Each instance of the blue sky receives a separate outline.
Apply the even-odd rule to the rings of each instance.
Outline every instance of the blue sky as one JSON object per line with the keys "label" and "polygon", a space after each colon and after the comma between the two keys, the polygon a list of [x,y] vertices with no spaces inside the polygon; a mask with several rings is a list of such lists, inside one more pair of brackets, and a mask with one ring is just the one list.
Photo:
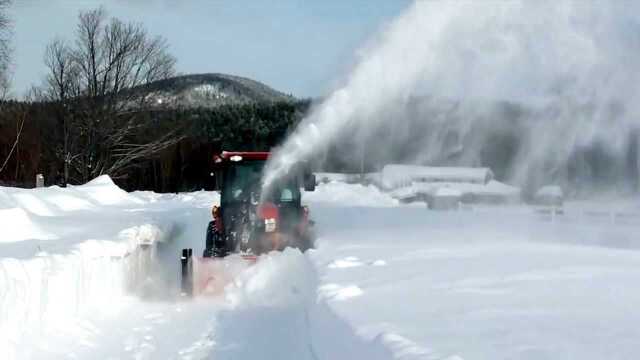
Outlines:
{"label": "blue sky", "polygon": [[177,71],[185,73],[223,72],[249,77],[263,82],[279,90],[303,97],[324,95],[345,73],[354,60],[354,53],[364,42],[409,5],[411,0],[188,0],[181,1],[169,0],[15,0],[11,12],[14,22],[14,65],[13,88],[15,95],[22,95],[29,86],[40,82],[46,70],[43,64],[43,55],[46,44],[56,36],[73,39],[78,11],[103,5],[111,16],[144,23],[150,33],[165,36],[171,45],[171,51],[178,58]]}

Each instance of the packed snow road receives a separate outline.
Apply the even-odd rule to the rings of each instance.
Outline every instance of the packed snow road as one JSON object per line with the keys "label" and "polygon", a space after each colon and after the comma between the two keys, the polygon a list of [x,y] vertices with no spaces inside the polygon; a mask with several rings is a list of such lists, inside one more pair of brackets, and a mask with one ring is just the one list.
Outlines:
{"label": "packed snow road", "polygon": [[[632,216],[626,221],[615,221],[615,217],[592,219],[571,214],[583,214],[584,204],[549,222],[523,207],[476,209],[472,211],[434,212],[419,206],[404,206],[372,187],[332,183],[320,186],[316,192],[305,194],[319,233],[317,248],[303,255],[293,250],[268,255],[242,273],[220,298],[187,300],[178,296],[179,250],[186,246],[200,251],[211,204],[218,201],[217,194],[203,192],[175,195],[162,195],[145,192],[128,194],[115,187],[108,178],[100,178],[88,185],[66,189],[51,188],[38,190],[0,189],[0,225],[8,230],[0,242],[0,359],[206,359],[636,359],[640,351],[639,309],[640,252],[639,225]],[[639,210],[636,204],[624,205],[630,215]]]}

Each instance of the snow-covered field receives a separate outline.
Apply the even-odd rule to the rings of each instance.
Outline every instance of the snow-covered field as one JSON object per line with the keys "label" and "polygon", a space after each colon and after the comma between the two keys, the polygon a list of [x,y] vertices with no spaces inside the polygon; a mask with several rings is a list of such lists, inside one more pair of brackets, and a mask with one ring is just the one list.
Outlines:
{"label": "snow-covered field", "polygon": [[477,208],[454,212],[429,211],[423,206],[404,206],[372,186],[331,182],[304,196],[317,226],[317,248],[305,254],[292,250],[263,256],[257,264],[245,270],[219,298],[186,300],[178,296],[179,249],[190,246],[200,253],[211,205],[219,200],[216,193],[160,194],[145,192],[125,193],[103,176],[84,186],[27,190],[0,187],[0,359],[508,359],[636,359],[640,354],[640,290],[636,288],[640,280],[640,206],[633,201],[605,204],[591,203],[567,204],[564,215],[552,217],[523,206]]}

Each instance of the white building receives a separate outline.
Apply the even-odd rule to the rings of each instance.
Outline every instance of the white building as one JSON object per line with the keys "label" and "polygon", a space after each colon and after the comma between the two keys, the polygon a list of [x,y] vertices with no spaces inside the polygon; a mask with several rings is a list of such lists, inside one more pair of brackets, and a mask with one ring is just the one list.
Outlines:
{"label": "white building", "polygon": [[391,164],[386,166],[382,169],[381,176],[381,185],[388,189],[393,189],[410,185],[413,183],[457,183],[480,184],[488,184],[494,177],[493,172],[488,168],[456,167],[433,167],[410,165]]}
{"label": "white building", "polygon": [[450,199],[444,199],[445,195],[437,193],[443,189],[450,191],[455,191],[459,200],[465,203],[518,203],[521,198],[521,189],[493,180],[494,173],[488,168],[452,167],[431,167],[411,165],[401,165],[393,164],[384,166],[377,182],[379,186],[391,192],[392,196],[406,202],[418,201],[422,199],[428,202],[443,198],[442,203],[447,203],[455,201]]}

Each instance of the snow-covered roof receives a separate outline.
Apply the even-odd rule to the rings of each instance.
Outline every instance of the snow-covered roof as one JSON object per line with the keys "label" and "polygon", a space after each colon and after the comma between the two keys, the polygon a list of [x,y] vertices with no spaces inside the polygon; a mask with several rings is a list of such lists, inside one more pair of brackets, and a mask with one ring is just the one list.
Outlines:
{"label": "snow-covered roof", "polygon": [[428,194],[434,196],[445,196],[444,194],[449,193],[453,194],[455,192],[461,196],[467,194],[485,196],[519,197],[520,193],[520,189],[491,179],[487,184],[444,182],[416,183],[405,187],[397,188],[390,193],[393,197],[402,199],[414,197],[418,194]]}
{"label": "snow-covered roof", "polygon": [[466,183],[485,184],[493,179],[493,172],[488,168],[456,167],[433,167],[410,165],[391,164],[385,166],[382,170],[381,182],[383,186],[390,189],[402,186],[407,186],[414,182],[445,182]]}

